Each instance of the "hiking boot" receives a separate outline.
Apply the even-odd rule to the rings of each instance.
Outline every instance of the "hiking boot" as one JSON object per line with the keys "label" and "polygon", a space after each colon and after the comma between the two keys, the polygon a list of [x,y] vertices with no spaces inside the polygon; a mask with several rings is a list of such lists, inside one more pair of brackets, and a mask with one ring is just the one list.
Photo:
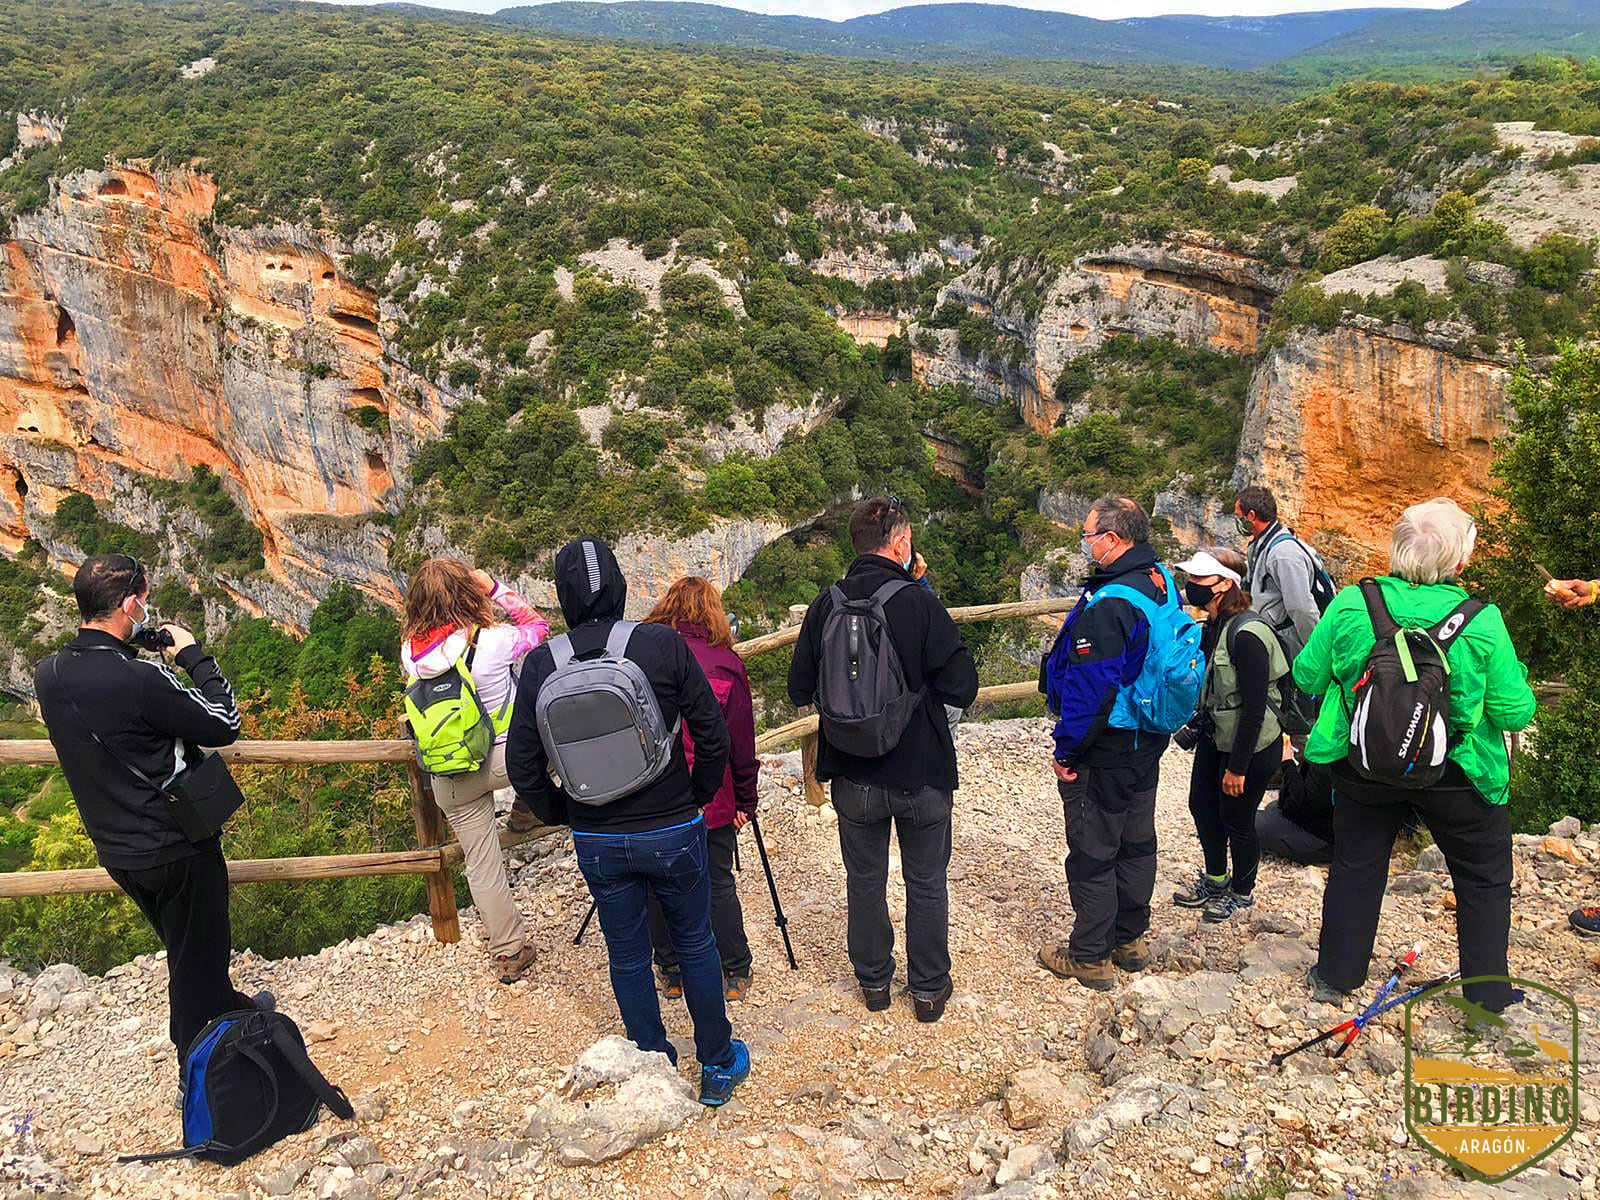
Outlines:
{"label": "hiking boot", "polygon": [[1220,884],[1213,881],[1209,876],[1202,872],[1188,891],[1173,892],[1173,902],[1179,906],[1189,908],[1204,908],[1219,896],[1228,892],[1231,880],[1225,880]]}
{"label": "hiking boot", "polygon": [[725,986],[725,1000],[732,1002],[744,1002],[751,983],[749,974],[728,974],[724,976]]}
{"label": "hiking boot", "polygon": [[1569,917],[1569,924],[1577,933],[1588,936],[1600,936],[1600,907],[1583,907],[1572,912]]}
{"label": "hiking boot", "polygon": [[1113,949],[1111,957],[1113,963],[1126,972],[1133,973],[1142,971],[1148,967],[1151,961],[1151,955],[1145,938],[1141,936]]}
{"label": "hiking boot", "polygon": [[1110,958],[1093,963],[1072,959],[1065,944],[1055,946],[1042,949],[1038,954],[1038,962],[1053,974],[1062,979],[1073,979],[1083,986],[1099,991],[1110,991],[1115,983],[1115,975]]}
{"label": "hiking boot", "polygon": [[923,1023],[937,1022],[943,1015],[947,1003],[953,993],[953,982],[948,980],[941,991],[931,996],[920,996],[913,992],[913,1003],[916,1020]]}
{"label": "hiking boot", "polygon": [[744,1042],[736,1039],[732,1041],[734,1059],[730,1065],[723,1067],[702,1066],[699,1102],[708,1107],[718,1107],[727,1102],[736,1087],[748,1077],[751,1065],[748,1049]]}
{"label": "hiking boot", "polygon": [[531,942],[526,942],[519,950],[509,955],[494,955],[494,964],[500,983],[509,985],[517,981],[534,962],[536,955],[535,948]]}
{"label": "hiking boot", "polygon": [[684,995],[681,968],[663,968],[659,969],[663,997],[670,999],[680,999]]}
{"label": "hiking boot", "polygon": [[887,1010],[891,1003],[891,986],[871,987],[861,984],[861,990],[868,1012],[879,1012]]}
{"label": "hiking boot", "polygon": [[541,821],[531,810],[517,803],[510,809],[506,822],[506,829],[510,832],[519,834],[529,832],[540,827]]}
{"label": "hiking boot", "polygon": [[254,994],[251,998],[252,1003],[260,1010],[266,1012],[274,1012],[277,1008],[277,1003],[274,994],[268,990],[263,990]]}
{"label": "hiking boot", "polygon": [[1348,1002],[1353,993],[1340,990],[1325,982],[1314,965],[1308,972],[1307,981],[1314,1002],[1340,1007]]}
{"label": "hiking boot", "polygon": [[1237,911],[1250,907],[1253,903],[1252,895],[1236,893],[1230,888],[1214,898],[1205,908],[1202,915],[1204,920],[1211,923],[1219,923],[1227,920]]}

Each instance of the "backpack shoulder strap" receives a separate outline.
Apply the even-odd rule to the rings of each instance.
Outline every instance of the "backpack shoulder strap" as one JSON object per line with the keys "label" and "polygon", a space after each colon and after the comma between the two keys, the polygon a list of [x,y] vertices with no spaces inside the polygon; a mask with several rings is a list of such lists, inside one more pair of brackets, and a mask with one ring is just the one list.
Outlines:
{"label": "backpack shoulder strap", "polygon": [[1374,578],[1368,577],[1361,580],[1359,585],[1376,637],[1380,641],[1391,638],[1399,631],[1400,627],[1394,620],[1388,609],[1379,584]]}
{"label": "backpack shoulder strap", "polygon": [[1148,623],[1152,623],[1161,610],[1157,602],[1131,586],[1123,584],[1109,584],[1096,591],[1089,602],[1091,606],[1102,599],[1109,598],[1122,599],[1133,605],[1145,618]]}
{"label": "backpack shoulder strap", "polygon": [[1487,602],[1475,597],[1469,597],[1454,608],[1446,616],[1427,631],[1443,653],[1447,650],[1476,616],[1488,606]]}
{"label": "backpack shoulder strap", "polygon": [[828,594],[832,600],[835,609],[847,603],[847,598],[843,592],[839,584],[835,583],[828,588]]}
{"label": "backpack shoulder strap", "polygon": [[303,1045],[291,1035],[283,1022],[271,1021],[271,1041],[284,1059],[320,1100],[338,1117],[350,1121],[354,1116],[353,1108],[343,1090],[329,1082],[310,1059]]}
{"label": "backpack shoulder strap", "polygon": [[890,599],[904,589],[916,586],[914,581],[899,579],[892,579],[882,585],[873,592],[870,598],[871,603],[877,606],[886,605]]}
{"label": "backpack shoulder strap", "polygon": [[468,633],[467,646],[464,656],[464,663],[468,674],[471,674],[473,664],[477,648],[477,639],[481,627],[474,626]]}
{"label": "backpack shoulder strap", "polygon": [[561,670],[573,661],[574,653],[569,634],[562,634],[550,639],[548,643],[556,669]]}
{"label": "backpack shoulder strap", "polygon": [[633,633],[638,626],[637,621],[616,621],[608,633],[604,652],[610,657],[618,660],[626,658],[626,649]]}

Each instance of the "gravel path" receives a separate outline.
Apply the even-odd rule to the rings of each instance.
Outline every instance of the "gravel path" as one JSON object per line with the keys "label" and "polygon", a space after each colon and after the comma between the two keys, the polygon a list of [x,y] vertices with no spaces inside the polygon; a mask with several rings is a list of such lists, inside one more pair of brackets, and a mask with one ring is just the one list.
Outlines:
{"label": "gravel path", "polygon": [[[204,1164],[116,1165],[115,1154],[170,1149],[180,1136],[172,1101],[176,1064],[165,1034],[164,962],[146,957],[89,980],[61,967],[32,982],[0,967],[0,1196],[679,1197],[980,1195],[1118,1197],[1213,1196],[1230,1184],[1274,1180],[1322,1195],[1473,1195],[1405,1137],[1400,1120],[1400,1053],[1392,1018],[1343,1063],[1305,1053],[1280,1072],[1264,1066],[1267,1054],[1344,1015],[1307,1002],[1301,976],[1314,955],[1323,872],[1267,862],[1253,909],[1218,927],[1170,904],[1170,892],[1200,867],[1186,804],[1188,757],[1174,751],[1165,765],[1158,826],[1162,845],[1152,969],[1102,996],[1056,980],[1034,966],[1035,951],[1069,924],[1060,815],[1043,721],[964,726],[951,897],[955,998],[938,1026],[917,1025],[903,996],[887,1014],[868,1015],[859,1003],[844,951],[843,880],[831,810],[810,811],[800,798],[795,755],[766,759],[763,823],[802,969],[788,971],[753,845],[739,884],[758,966],[751,998],[732,1015],[756,1062],[735,1102],[600,1167],[562,1167],[552,1146],[524,1135],[527,1116],[587,1047],[619,1028],[599,933],[571,946],[588,899],[565,838],[513,858],[518,898],[542,949],[533,977],[507,989],[489,977],[480,925],[467,913],[459,946],[435,945],[424,917],[295,961],[235,956],[234,977],[246,991],[268,986],[307,1033],[315,1060],[359,1102],[357,1123],[329,1119],[232,1170]],[[1511,969],[1572,993],[1582,1009],[1582,1118],[1575,1136],[1543,1164],[1492,1195],[1594,1195],[1600,1163],[1593,1146],[1600,1118],[1594,951],[1565,929],[1566,910],[1595,890],[1596,835],[1579,831],[1570,841],[1519,844]],[[1375,962],[1384,964],[1422,937],[1428,974],[1454,967],[1453,901],[1445,874],[1412,868],[1415,849],[1399,850]],[[665,1006],[687,1078],[694,1079],[687,1015],[679,1004]],[[904,904],[896,861],[891,909]]]}

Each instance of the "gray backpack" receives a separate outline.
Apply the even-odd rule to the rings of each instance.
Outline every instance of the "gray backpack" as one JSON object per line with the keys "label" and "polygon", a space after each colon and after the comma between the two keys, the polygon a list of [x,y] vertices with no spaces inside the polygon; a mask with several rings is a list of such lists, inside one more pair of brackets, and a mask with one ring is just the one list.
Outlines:
{"label": "gray backpack", "polygon": [[916,585],[899,578],[880,586],[869,598],[849,600],[837,584],[829,590],[834,602],[821,633],[818,681],[815,703],[821,729],[831,745],[849,755],[867,758],[884,756],[896,746],[923,699],[924,690],[908,691],[900,658],[888,631],[885,604],[902,589]]}
{"label": "gray backpack", "polygon": [[603,653],[593,658],[577,660],[568,634],[549,641],[556,671],[542,683],[535,704],[536,723],[543,745],[567,796],[582,804],[598,807],[638,791],[659,779],[670,765],[681,721],[667,729],[655,694],[644,670],[624,656],[637,622],[619,621],[610,630]]}

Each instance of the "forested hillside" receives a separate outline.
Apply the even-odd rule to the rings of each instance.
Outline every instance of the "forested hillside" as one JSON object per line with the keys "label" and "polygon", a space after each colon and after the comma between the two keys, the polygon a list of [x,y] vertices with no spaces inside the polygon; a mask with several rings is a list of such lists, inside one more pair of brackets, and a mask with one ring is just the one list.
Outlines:
{"label": "forested hillside", "polygon": [[[125,546],[151,560],[163,612],[204,627],[263,736],[349,736],[391,730],[396,583],[423,556],[457,551],[533,590],[545,585],[549,551],[580,532],[641,539],[637,568],[661,573],[726,567],[729,605],[747,634],[780,623],[850,560],[840,519],[854,495],[879,489],[904,497],[919,518],[915,537],[948,604],[1014,599],[1076,565],[1049,555],[1074,540],[1072,505],[1098,489],[1214,506],[1227,494],[1261,355],[1303,333],[1356,319],[1403,325],[1498,368],[1592,331],[1587,238],[1575,232],[1523,235],[1486,211],[1497,182],[1585,181],[1600,130],[1600,70],[1566,58],[1520,66],[1510,77],[1403,86],[1354,84],[1282,106],[1247,93],[1173,91],[1173,76],[1108,76],[1099,88],[828,61],[561,40],[469,19],[282,3],[18,0],[0,29],[0,403],[10,427],[0,489],[8,556],[0,563],[8,683],[25,691],[31,665],[69,626],[61,570],[94,549]],[[261,772],[231,851],[248,856],[393,846],[407,831],[399,780],[370,769],[331,778]],[[122,247],[183,237],[182,340],[215,346],[216,376],[129,379],[91,361],[110,333],[137,338],[146,295],[108,296],[102,281],[49,272],[109,237],[107,278]],[[1174,245],[1237,263],[1253,284],[1210,279],[1203,301],[1258,313],[1263,331],[1237,340],[1118,322],[1042,330],[1062,345],[1093,333],[1094,346],[1048,366],[1038,357],[1042,326],[1072,270],[1105,258],[1075,302],[1109,304],[1112,291],[1189,283],[1154,263]],[[304,888],[264,906],[245,938],[274,954],[303,948],[417,903],[403,880]],[[0,955],[111,961],[136,925],[108,901],[0,909]],[[7,774],[0,850],[9,866],[79,865],[90,849],[56,782],[41,774]],[[222,415],[173,462],[167,434],[111,458],[134,384],[220,402]],[[1437,284],[1360,292],[1317,287],[1318,277],[1387,254],[1438,261]],[[1026,678],[1030,650],[973,628],[986,682]],[[1573,143],[1530,169],[1499,121],[1558,131]],[[269,414],[249,454],[271,470],[231,470],[224,435]],[[770,723],[786,716],[775,655],[755,671]],[[1049,419],[988,386],[1023,378]],[[284,919],[289,906],[315,905],[318,922]],[[971,370],[930,383],[930,362]]]}

